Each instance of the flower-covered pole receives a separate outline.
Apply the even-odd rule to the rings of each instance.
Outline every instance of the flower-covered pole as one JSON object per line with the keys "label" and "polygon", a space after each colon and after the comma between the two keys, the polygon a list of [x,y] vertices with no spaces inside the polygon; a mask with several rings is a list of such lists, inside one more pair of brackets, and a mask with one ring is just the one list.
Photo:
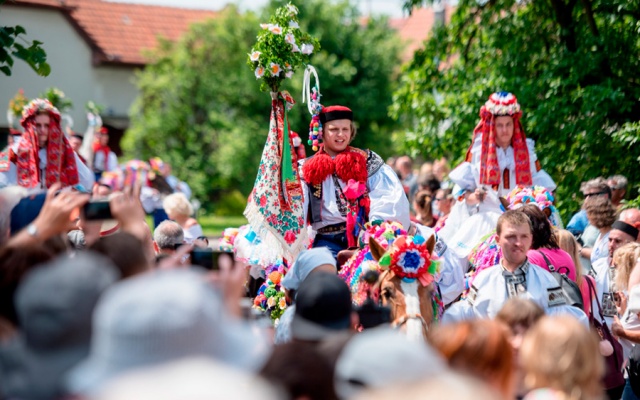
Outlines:
{"label": "flower-covered pole", "polygon": [[284,81],[291,78],[296,70],[307,65],[313,52],[320,47],[317,40],[301,30],[297,19],[298,9],[290,3],[288,5],[278,8],[267,23],[260,24],[260,30],[255,44],[248,55],[248,63],[256,78],[261,81],[261,90],[271,92],[272,106],[269,135],[264,149],[257,177],[244,214],[247,218],[252,228],[264,243],[278,249],[281,256],[291,261],[307,244],[304,216],[302,186],[297,169],[297,157],[294,151],[288,123],[287,112],[295,102],[289,93],[280,89]]}

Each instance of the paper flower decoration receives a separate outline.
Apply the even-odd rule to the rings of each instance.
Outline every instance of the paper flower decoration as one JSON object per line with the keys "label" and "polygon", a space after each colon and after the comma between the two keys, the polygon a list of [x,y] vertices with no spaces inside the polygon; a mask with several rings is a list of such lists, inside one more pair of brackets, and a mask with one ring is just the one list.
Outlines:
{"label": "paper flower decoration", "polygon": [[[301,31],[297,19],[298,9],[290,3],[288,5],[278,8],[270,18],[270,22],[260,24],[261,29],[257,36],[257,40],[248,58],[248,62],[257,78],[263,81],[261,86],[262,90],[269,90],[273,92],[280,92],[279,88],[283,80],[291,77],[298,68],[309,63],[310,57],[319,47],[318,40],[312,37],[307,33]],[[281,73],[284,65],[290,65],[286,69],[287,73]],[[300,48],[297,43],[304,43]]]}

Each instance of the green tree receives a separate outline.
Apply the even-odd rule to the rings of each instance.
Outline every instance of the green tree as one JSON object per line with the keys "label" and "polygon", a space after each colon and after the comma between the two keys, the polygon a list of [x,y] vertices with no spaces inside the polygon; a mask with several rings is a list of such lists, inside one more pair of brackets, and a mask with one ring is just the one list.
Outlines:
{"label": "green tree", "polygon": [[[470,141],[472,130],[478,119],[479,108],[493,91],[503,90],[515,92],[523,108],[523,122],[527,136],[536,140],[536,150],[543,166],[559,184],[557,195],[561,211],[565,217],[577,209],[579,200],[576,196],[581,181],[601,175],[624,174],[637,185],[640,181],[640,172],[638,168],[640,100],[640,12],[636,3],[625,0],[557,0],[525,2],[510,0],[461,0],[449,24],[436,30],[403,72],[391,112],[407,126],[406,148],[429,157],[447,155],[460,162]],[[425,2],[417,0],[407,0],[406,9]]]}
{"label": "green tree", "polygon": [[[233,7],[228,7],[212,20],[195,25],[176,43],[164,41],[150,55],[155,61],[138,74],[137,83],[140,93],[131,110],[131,124],[123,143],[127,156],[142,158],[159,156],[172,164],[177,175],[190,184],[196,196],[205,202],[216,201],[229,190],[237,189],[247,196],[253,186],[268,128],[271,101],[269,94],[260,91],[260,83],[245,62],[263,21],[251,13],[241,14]],[[314,0],[298,3],[301,28],[321,40],[322,52],[313,56],[312,64],[319,70],[323,104],[346,104],[355,110],[360,130],[355,145],[373,148],[384,156],[391,153],[391,132],[395,122],[386,114],[391,100],[394,67],[398,66],[398,41],[384,20],[372,20],[369,24],[361,25],[355,9],[346,3],[326,4]],[[310,116],[305,105],[298,103],[290,113],[290,126],[306,141]],[[300,102],[303,74],[301,70],[283,85],[282,90],[289,90]]]}
{"label": "green tree", "polygon": [[[5,76],[10,76],[14,62],[14,58],[20,59],[27,63],[38,75],[44,76],[48,76],[51,69],[49,65],[46,61],[46,53],[40,45],[43,43],[35,40],[30,42],[23,38],[27,31],[20,25],[14,26],[0,26],[0,70]],[[7,0],[0,0],[0,6],[4,4]]]}
{"label": "green tree", "polygon": [[131,127],[128,131],[123,144],[128,156],[147,158],[158,156],[171,163],[177,175],[186,181],[201,200],[217,200],[225,188],[235,187],[246,193],[250,191],[254,177],[249,177],[249,169],[254,173],[260,159],[270,107],[269,95],[259,91],[252,73],[246,66],[246,58],[259,23],[254,14],[240,15],[235,8],[229,7],[212,20],[193,25],[180,41],[174,43],[162,40],[152,56],[156,61],[137,75],[137,84],[141,94],[133,104],[131,112]]}

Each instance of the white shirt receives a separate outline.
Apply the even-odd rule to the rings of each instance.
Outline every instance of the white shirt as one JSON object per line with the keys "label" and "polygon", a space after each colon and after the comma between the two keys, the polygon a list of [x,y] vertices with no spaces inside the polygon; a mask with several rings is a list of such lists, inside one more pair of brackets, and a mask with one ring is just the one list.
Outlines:
{"label": "white shirt", "polygon": [[[396,221],[402,224],[406,230],[410,227],[409,203],[401,183],[392,168],[384,164],[378,171],[368,178],[367,185],[369,191],[370,205],[369,220]],[[323,181],[322,191],[322,221],[312,224],[312,228],[316,231],[323,227],[346,222],[346,217],[341,215],[336,198],[334,179],[330,176]],[[309,205],[307,184],[302,180],[304,197],[304,217],[306,222]],[[338,178],[338,182],[344,191],[347,184]],[[302,177],[302,166],[299,170]]]}
{"label": "white shirt", "polygon": [[605,235],[599,234],[596,240],[591,253],[590,261],[592,265],[598,260],[602,258],[607,258],[609,254],[608,243],[609,231]]}
{"label": "white shirt", "polygon": [[118,168],[118,162],[116,154],[112,151],[109,152],[108,159],[108,170],[105,166],[105,159],[104,152],[100,151],[95,153],[93,166],[96,171],[110,171],[114,170]]}
{"label": "white shirt", "polygon": [[[499,265],[495,265],[480,272],[474,280],[472,289],[467,299],[453,304],[444,314],[442,322],[448,323],[477,318],[483,318],[494,319],[504,304],[509,298],[507,292],[505,279],[503,275],[503,268]],[[523,296],[534,301],[542,307],[546,313],[551,315],[562,314],[569,314],[579,319],[584,325],[588,327],[588,319],[586,315],[581,309],[568,305],[565,298],[564,304],[550,304],[550,297],[560,289],[557,281],[549,272],[536,265],[529,263],[529,267],[526,273],[526,291]]]}
{"label": "white shirt", "polygon": [[191,244],[196,239],[200,236],[203,236],[203,233],[201,225],[197,224],[196,224],[186,229],[183,229],[184,233],[184,239],[185,243]]}
{"label": "white shirt", "polygon": [[[462,189],[473,191],[480,186],[480,171],[482,140],[482,136],[478,134],[472,146],[470,162],[464,162],[454,169],[449,175],[449,179]],[[504,197],[517,186],[516,179],[514,153],[513,147],[510,146],[504,149],[497,146],[496,151],[500,172],[500,184],[497,193],[498,196]],[[546,188],[552,192],[557,186],[551,177],[543,170],[538,171],[536,166],[537,156],[534,149],[535,143],[532,139],[526,139],[526,142],[529,154],[530,168],[533,185],[538,185]],[[503,188],[502,174],[505,169],[509,169],[509,178],[510,188]],[[484,185],[486,190],[493,190],[488,185]]]}
{"label": "white shirt", "polygon": [[[592,269],[595,273],[594,277],[596,285],[596,292],[597,298],[600,303],[603,313],[605,316],[605,321],[610,330],[613,322],[613,314],[618,313],[613,303],[613,294],[611,291],[611,286],[613,283],[611,279],[612,271],[611,271],[608,257],[607,257],[597,259],[592,265]],[[595,298],[592,301],[593,316],[599,319],[598,309],[598,305]]]}
{"label": "white shirt", "polygon": [[[79,184],[83,186],[88,191],[92,190],[95,179],[94,173],[86,166],[74,151],[74,155],[77,167],[79,180]],[[0,182],[4,180],[5,186],[18,185],[17,172],[17,168],[14,163],[10,163],[9,170],[3,173],[4,177],[0,178]],[[45,188],[45,180],[44,180],[47,162],[46,151],[45,147],[38,150],[40,163],[39,167],[40,171],[40,176],[44,178],[40,182],[40,188]],[[13,151],[17,152],[18,144],[14,142]]]}

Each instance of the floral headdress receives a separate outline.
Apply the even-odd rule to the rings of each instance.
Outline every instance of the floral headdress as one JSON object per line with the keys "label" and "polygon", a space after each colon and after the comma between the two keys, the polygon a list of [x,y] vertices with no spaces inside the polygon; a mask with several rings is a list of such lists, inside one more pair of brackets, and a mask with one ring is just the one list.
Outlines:
{"label": "floral headdress", "polygon": [[281,84],[286,78],[291,78],[298,67],[308,63],[313,52],[319,50],[319,41],[300,29],[297,17],[298,9],[290,3],[288,5],[278,8],[268,23],[261,24],[262,31],[257,36],[257,41],[250,53],[248,62],[254,72],[256,79],[263,79],[262,90],[271,90],[271,92],[278,92]]}
{"label": "floral headdress", "polygon": [[506,92],[498,92],[491,95],[486,103],[481,107],[480,114],[481,119],[474,130],[472,143],[467,153],[467,162],[471,157],[471,149],[477,136],[481,135],[480,183],[497,187],[501,180],[501,173],[498,162],[496,150],[497,146],[495,139],[496,135],[495,128],[495,118],[502,116],[512,116],[514,124],[514,130],[511,144],[514,151],[516,185],[532,185],[532,175],[530,169],[529,153],[526,141],[526,137],[520,120],[522,113],[516,98],[513,94]]}
{"label": "floral headdress", "polygon": [[525,187],[516,187],[507,195],[506,199],[509,204],[509,209],[516,209],[528,204],[535,204],[540,210],[545,212],[551,223],[555,226],[559,226],[559,222],[557,219],[557,210],[554,204],[554,196],[549,190],[541,186],[529,186]]}
{"label": "floral headdress", "polygon": [[389,270],[406,282],[413,282],[417,279],[423,286],[427,286],[434,281],[434,277],[438,270],[438,265],[431,255],[431,251],[435,240],[430,240],[429,244],[421,235],[411,236],[403,235],[397,237],[392,244],[378,261],[380,267],[384,270]]}

